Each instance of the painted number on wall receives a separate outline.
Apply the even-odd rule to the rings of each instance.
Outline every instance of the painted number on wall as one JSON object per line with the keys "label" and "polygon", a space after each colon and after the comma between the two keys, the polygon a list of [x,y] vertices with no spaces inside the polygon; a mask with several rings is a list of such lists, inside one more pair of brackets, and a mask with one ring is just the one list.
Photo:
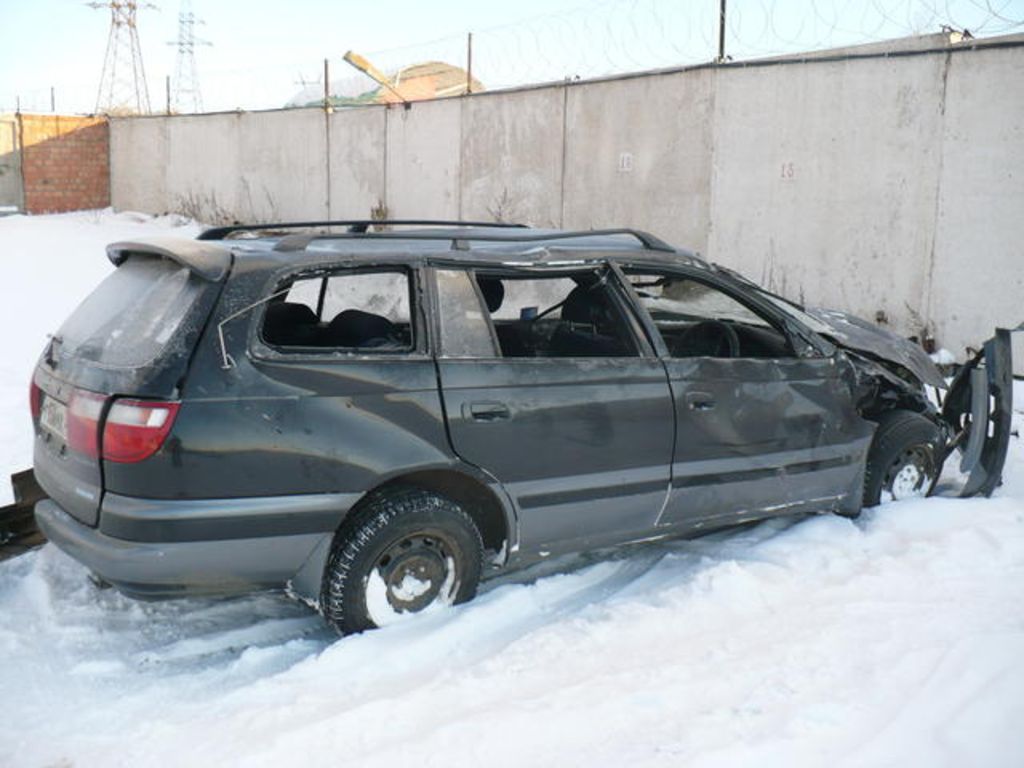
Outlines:
{"label": "painted number on wall", "polygon": [[781,165],[780,174],[780,178],[787,180],[791,180],[795,178],[795,167],[793,162],[783,162]]}
{"label": "painted number on wall", "polygon": [[621,173],[631,173],[633,170],[633,154],[629,152],[623,152],[619,154],[618,167],[618,171]]}

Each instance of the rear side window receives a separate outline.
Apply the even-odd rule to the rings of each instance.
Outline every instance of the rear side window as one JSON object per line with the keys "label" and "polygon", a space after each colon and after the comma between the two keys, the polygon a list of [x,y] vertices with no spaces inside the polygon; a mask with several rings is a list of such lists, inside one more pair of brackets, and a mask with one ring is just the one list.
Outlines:
{"label": "rear side window", "polygon": [[131,256],[98,286],[64,323],[58,333],[63,352],[106,368],[137,368],[149,365],[163,354],[173,351],[175,343],[181,343],[193,309],[206,284],[187,269],[167,259],[144,256]]}
{"label": "rear side window", "polygon": [[260,332],[264,342],[285,351],[313,348],[355,350],[371,352],[399,352],[412,350],[415,342],[411,314],[412,278],[408,270],[365,270],[336,272],[329,275],[298,279],[282,289],[281,296],[269,302]]}

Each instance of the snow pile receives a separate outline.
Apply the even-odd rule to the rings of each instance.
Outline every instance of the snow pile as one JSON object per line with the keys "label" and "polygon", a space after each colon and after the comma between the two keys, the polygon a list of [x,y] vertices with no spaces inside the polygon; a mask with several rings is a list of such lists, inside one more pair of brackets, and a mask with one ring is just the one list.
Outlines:
{"label": "snow pile", "polygon": [[[51,547],[0,564],[0,702],[5,710],[0,765],[149,766],[233,765],[654,766],[1011,766],[1024,761],[1024,446],[1014,437],[1005,485],[992,500],[936,498],[884,505],[854,521],[828,516],[799,521],[778,520],[726,534],[565,560],[490,582],[472,604],[434,612],[340,641],[306,608],[277,595],[145,604],[94,587],[81,567]],[[96,279],[62,246],[37,252],[36,283],[24,277],[9,297],[34,311],[18,325],[28,337],[57,324],[73,302],[50,298],[75,291],[48,285],[69,264],[84,282]],[[33,362],[7,354],[2,375],[21,378],[18,403],[3,402],[5,420],[28,432],[22,385]],[[97,223],[75,222],[94,242],[117,238],[125,222],[105,214]],[[45,234],[68,224],[62,216],[22,223]]]}

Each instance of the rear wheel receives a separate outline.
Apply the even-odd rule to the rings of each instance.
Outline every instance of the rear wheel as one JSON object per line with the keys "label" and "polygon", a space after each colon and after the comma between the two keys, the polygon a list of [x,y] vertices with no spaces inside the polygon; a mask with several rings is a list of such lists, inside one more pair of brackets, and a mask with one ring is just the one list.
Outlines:
{"label": "rear wheel", "polygon": [[473,598],[480,576],[483,549],[480,535],[474,523],[458,504],[442,496],[416,488],[396,488],[378,493],[368,498],[339,531],[325,572],[321,600],[324,616],[344,635],[385,625],[433,607],[461,603]]}
{"label": "rear wheel", "polygon": [[884,501],[923,497],[931,493],[937,481],[942,461],[942,436],[938,426],[921,414],[903,410],[887,411],[880,419],[867,460],[863,505],[867,507],[875,506]]}

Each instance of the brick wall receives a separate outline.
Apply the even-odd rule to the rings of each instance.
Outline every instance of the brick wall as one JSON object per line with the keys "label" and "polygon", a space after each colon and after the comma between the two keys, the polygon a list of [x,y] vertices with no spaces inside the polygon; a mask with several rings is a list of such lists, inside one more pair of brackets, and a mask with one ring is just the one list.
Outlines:
{"label": "brick wall", "polygon": [[25,211],[32,213],[48,213],[108,207],[110,203],[109,163],[109,129],[107,119],[100,117],[78,117],[54,115],[23,115],[20,127]]}

